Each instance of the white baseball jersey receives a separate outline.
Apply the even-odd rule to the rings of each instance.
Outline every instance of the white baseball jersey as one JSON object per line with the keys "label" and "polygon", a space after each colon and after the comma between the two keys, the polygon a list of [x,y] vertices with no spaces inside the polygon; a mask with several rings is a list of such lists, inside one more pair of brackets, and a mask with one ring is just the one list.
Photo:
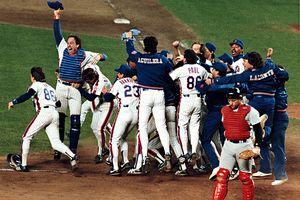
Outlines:
{"label": "white baseball jersey", "polygon": [[[102,74],[99,74],[99,78],[94,84],[92,90],[91,88],[91,93],[98,95],[100,95],[102,92],[103,87],[111,88],[112,86],[110,81],[107,77]],[[97,109],[100,105],[99,106],[100,100],[98,96],[97,98],[95,98],[92,102],[91,108],[93,112]]]}
{"label": "white baseball jersey", "polygon": [[207,79],[208,75],[207,71],[201,66],[197,64],[186,64],[181,67],[178,68],[171,72],[170,73],[170,77],[174,80],[178,78],[179,78],[181,87],[181,94],[185,95],[192,94],[199,94],[199,93],[195,88],[196,83],[199,81]]}
{"label": "white baseball jersey", "polygon": [[42,108],[46,106],[51,106],[55,107],[55,104],[57,100],[55,92],[55,89],[53,88],[45,82],[35,82],[30,86],[29,90],[31,87],[35,92],[36,90],[35,96],[34,94],[33,98],[35,105],[36,111],[40,111],[41,109]]}
{"label": "white baseball jersey", "polygon": [[133,105],[133,106],[137,106],[139,102],[139,87],[134,81],[132,78],[126,77],[128,78],[123,78],[116,81],[113,86],[110,92],[111,93],[116,96],[119,100],[119,107]]}
{"label": "white baseball jersey", "polygon": [[239,74],[243,72],[244,71],[243,58],[240,58],[240,59],[234,62],[233,62],[231,66],[234,71],[235,74]]}

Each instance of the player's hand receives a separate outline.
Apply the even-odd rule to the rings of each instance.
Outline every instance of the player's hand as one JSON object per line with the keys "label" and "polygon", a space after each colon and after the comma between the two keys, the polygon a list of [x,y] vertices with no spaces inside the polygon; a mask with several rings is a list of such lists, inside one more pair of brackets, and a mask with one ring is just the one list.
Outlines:
{"label": "player's hand", "polygon": [[209,78],[205,80],[205,83],[208,85],[212,85],[212,80],[213,79]]}
{"label": "player's hand", "polygon": [[174,48],[178,48],[180,44],[180,42],[178,41],[174,41],[172,44]]}
{"label": "player's hand", "polygon": [[268,48],[267,55],[268,58],[272,57],[273,52],[273,48]]}
{"label": "player's hand", "polygon": [[54,18],[56,19],[60,19],[60,15],[61,11],[59,8],[58,10],[54,10]]}
{"label": "player's hand", "polygon": [[8,110],[11,110],[9,109],[13,108],[14,104],[11,102],[9,102],[8,105]]}
{"label": "player's hand", "polygon": [[71,86],[77,89],[82,85],[79,83],[71,83]]}

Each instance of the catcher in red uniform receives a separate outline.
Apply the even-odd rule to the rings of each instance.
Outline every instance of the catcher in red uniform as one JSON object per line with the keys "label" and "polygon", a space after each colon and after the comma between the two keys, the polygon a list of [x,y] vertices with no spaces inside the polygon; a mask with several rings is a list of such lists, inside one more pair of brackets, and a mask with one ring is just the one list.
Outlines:
{"label": "catcher in red uniform", "polygon": [[[229,89],[228,98],[229,105],[223,107],[221,111],[222,113],[222,119],[225,131],[224,134],[226,139],[224,143],[221,155],[219,169],[215,188],[213,194],[213,200],[220,200],[225,199],[228,189],[228,181],[229,175],[236,161],[239,168],[239,177],[243,185],[243,200],[250,200],[254,199],[254,183],[252,179],[251,164],[250,160],[241,158],[239,153],[249,150],[256,151],[257,152],[262,141],[262,129],[260,123],[259,114],[257,110],[250,106],[242,103],[242,96],[237,88]],[[255,133],[256,141],[253,149],[253,143],[250,137],[251,125]]]}

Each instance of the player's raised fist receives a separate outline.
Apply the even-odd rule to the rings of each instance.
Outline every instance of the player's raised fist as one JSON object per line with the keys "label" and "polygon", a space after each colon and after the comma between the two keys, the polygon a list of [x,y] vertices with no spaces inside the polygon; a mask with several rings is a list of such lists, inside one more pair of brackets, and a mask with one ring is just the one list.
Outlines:
{"label": "player's raised fist", "polygon": [[179,41],[175,41],[172,43],[173,47],[178,48],[180,43]]}

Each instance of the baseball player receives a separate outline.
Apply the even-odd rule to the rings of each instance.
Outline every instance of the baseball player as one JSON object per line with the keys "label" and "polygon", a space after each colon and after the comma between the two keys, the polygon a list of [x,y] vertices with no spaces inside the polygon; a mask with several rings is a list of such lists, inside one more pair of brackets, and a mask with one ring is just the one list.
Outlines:
{"label": "baseball player", "polygon": [[240,170],[239,177],[243,185],[242,193],[244,200],[254,200],[254,185],[251,174],[251,161],[238,158],[241,151],[253,149],[252,145],[252,141],[250,138],[250,126],[252,125],[255,133],[256,139],[256,150],[259,151],[259,147],[261,143],[262,139],[262,129],[260,123],[259,114],[257,110],[250,106],[242,103],[242,96],[238,89],[235,88],[228,91],[228,99],[229,105],[222,108],[222,119],[225,130],[224,134],[226,139],[224,143],[221,155],[220,162],[220,166],[219,170],[217,174],[217,179],[215,188],[213,194],[213,200],[222,200],[226,197],[228,189],[228,178],[231,171],[236,161]]}
{"label": "baseball player", "polygon": [[150,114],[152,113],[154,117],[158,133],[159,133],[160,139],[165,152],[165,161],[166,159],[165,172],[171,172],[171,158],[169,144],[169,134],[166,127],[165,112],[165,102],[163,89],[165,84],[165,78],[172,69],[172,65],[167,58],[162,55],[157,53],[157,48],[158,42],[156,38],[152,36],[145,37],[143,41],[144,45],[144,53],[137,52],[134,47],[132,36],[132,32],[127,32],[126,48],[129,56],[129,60],[135,64],[130,66],[137,69],[138,84],[141,88],[140,92],[139,121],[138,125],[139,129],[139,137],[142,146],[143,162],[143,168],[148,172],[149,160],[147,156],[148,148],[148,138],[147,125]]}
{"label": "baseball player", "polygon": [[184,154],[187,155],[188,153],[188,128],[189,128],[191,147],[192,145],[192,158],[195,165],[196,159],[196,152],[198,144],[199,138],[200,115],[201,109],[201,96],[199,92],[195,88],[196,83],[207,78],[208,74],[206,70],[200,65],[196,64],[198,59],[197,56],[193,50],[187,49],[184,53],[184,60],[185,64],[183,66],[176,69],[170,73],[170,77],[174,80],[179,78],[181,91],[181,96],[178,108],[178,135]]}
{"label": "baseball player", "polygon": [[230,50],[231,53],[233,58],[233,62],[230,68],[232,72],[232,74],[238,74],[242,73],[245,69],[244,70],[243,59],[244,42],[242,40],[238,39],[234,39],[233,41],[229,43],[230,47],[231,47]]}
{"label": "baseball player", "polygon": [[[64,138],[64,127],[67,107],[69,106],[71,123],[70,124],[70,143],[69,147],[75,154],[77,151],[77,149],[80,132],[80,123],[81,101],[81,96],[78,90],[71,86],[81,82],[81,67],[85,64],[90,60],[90,56],[86,56],[86,53],[82,47],[81,49],[81,41],[79,37],[75,35],[69,35],[66,41],[63,37],[60,26],[60,17],[61,9],[63,9],[62,4],[57,1],[52,4],[48,4],[50,8],[54,9],[54,22],[53,26],[54,30],[54,35],[58,52],[59,60],[59,78],[57,82],[56,89],[57,97],[61,102],[61,106],[58,110],[59,114],[59,122],[60,138],[63,142]],[[59,153],[53,156],[56,160],[60,158]],[[99,54],[99,59],[105,59],[103,54]],[[54,4],[59,6],[50,6]]]}
{"label": "baseball player", "polygon": [[100,163],[103,162],[103,158],[102,154],[103,152],[103,148],[105,141],[102,141],[106,138],[104,137],[105,133],[105,129],[111,116],[113,110],[114,104],[113,102],[103,102],[103,97],[102,90],[104,87],[111,88],[111,84],[108,78],[102,74],[99,75],[96,71],[91,68],[88,68],[82,72],[82,78],[85,82],[89,84],[90,88],[91,88],[89,92],[86,92],[83,88],[78,88],[81,94],[88,100],[92,102],[91,107],[93,114],[91,125],[94,134],[97,140],[98,148],[98,152],[95,158],[96,163]]}
{"label": "baseball player", "polygon": [[[119,68],[114,70],[117,72],[117,76],[118,80],[114,84],[109,93],[108,92],[107,88],[103,88],[102,91],[105,101],[112,102],[115,97],[119,100],[119,111],[115,119],[112,129],[112,133],[110,139],[110,154],[112,158],[112,162],[113,164],[112,168],[108,173],[108,175],[115,176],[121,175],[121,172],[130,167],[128,156],[128,144],[126,139],[131,130],[137,125],[139,97],[139,87],[131,77],[131,68],[126,64],[122,64]],[[119,168],[119,153],[118,146],[121,146],[121,150],[123,157],[123,163],[121,166],[121,171]]]}
{"label": "baseball player", "polygon": [[59,115],[56,109],[56,105],[57,101],[55,91],[52,87],[45,82],[45,75],[41,67],[32,67],[31,70],[31,80],[32,84],[26,93],[16,98],[12,101],[8,103],[8,109],[13,108],[17,104],[21,103],[33,97],[34,103],[37,113],[37,114],[29,124],[26,129],[22,137],[22,160],[20,168],[19,166],[20,171],[27,172],[29,171],[27,164],[27,160],[29,152],[30,147],[30,143],[33,138],[40,130],[44,128],[49,139],[51,144],[52,148],[64,154],[69,157],[71,161],[71,165],[73,170],[77,168],[77,156],[65,145],[60,141],[59,136],[58,126],[59,120]]}
{"label": "baseball player", "polygon": [[[104,76],[100,70],[99,66],[96,63],[100,61],[104,61],[105,60],[100,60],[99,53],[89,52],[91,51],[86,51],[86,55],[91,59],[85,59],[85,64],[82,69],[84,70],[90,68],[97,72],[100,77]],[[111,135],[111,124],[109,123],[107,123],[107,125],[104,130],[104,134],[102,136],[102,150],[101,157],[97,155],[94,160],[96,164],[100,164],[103,160],[103,158],[104,156],[109,154],[109,151],[108,146],[106,143],[106,139],[107,135]],[[81,109],[80,119],[81,121],[81,126],[82,126],[87,114],[91,109],[92,105],[92,101],[87,100],[82,104]],[[85,88],[88,92],[90,89],[90,88],[89,84],[85,83],[83,86],[83,88]],[[108,57],[104,54],[106,58]]]}
{"label": "baseball player", "polygon": [[[274,154],[274,170],[275,180],[270,184],[274,186],[280,185],[288,181],[288,177],[285,168],[286,161],[285,144],[285,133],[288,126],[289,120],[288,115],[286,111],[287,105],[287,98],[288,96],[285,87],[285,82],[277,80],[277,83],[275,95],[275,109],[274,114],[273,125],[271,135],[271,142],[272,150]],[[271,157],[268,150],[264,155],[265,161],[261,162],[263,166],[261,167],[259,171],[253,174],[253,176],[258,177],[272,176],[272,172]],[[272,53],[273,53],[273,49],[269,47],[267,55],[267,59],[271,59]],[[280,69],[284,70],[282,66],[277,65]]]}

